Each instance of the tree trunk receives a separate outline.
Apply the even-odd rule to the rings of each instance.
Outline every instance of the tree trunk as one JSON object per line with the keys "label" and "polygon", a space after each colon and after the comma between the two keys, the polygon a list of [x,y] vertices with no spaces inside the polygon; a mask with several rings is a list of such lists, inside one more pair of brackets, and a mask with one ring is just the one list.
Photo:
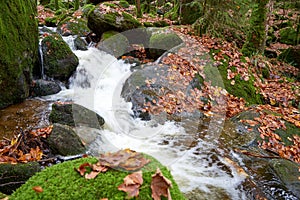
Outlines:
{"label": "tree trunk", "polygon": [[257,54],[262,54],[264,50],[266,33],[266,29],[267,9],[267,5],[269,2],[269,0],[255,0],[255,5],[252,10],[252,14],[250,20],[250,29],[247,34],[247,38],[242,50],[243,54],[249,56],[259,53]]}
{"label": "tree trunk", "polygon": [[137,14],[136,12],[137,18],[141,18],[142,16],[141,5],[140,0],[136,0],[136,8]]}

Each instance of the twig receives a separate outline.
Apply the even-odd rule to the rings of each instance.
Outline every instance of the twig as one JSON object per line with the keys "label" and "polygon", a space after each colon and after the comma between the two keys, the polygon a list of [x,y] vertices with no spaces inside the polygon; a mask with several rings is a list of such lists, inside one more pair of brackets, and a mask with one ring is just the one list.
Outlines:
{"label": "twig", "polygon": [[253,153],[249,152],[245,150],[235,149],[234,150],[234,151],[244,154],[250,156],[261,158],[268,158],[281,159],[281,157],[279,156],[269,156]]}

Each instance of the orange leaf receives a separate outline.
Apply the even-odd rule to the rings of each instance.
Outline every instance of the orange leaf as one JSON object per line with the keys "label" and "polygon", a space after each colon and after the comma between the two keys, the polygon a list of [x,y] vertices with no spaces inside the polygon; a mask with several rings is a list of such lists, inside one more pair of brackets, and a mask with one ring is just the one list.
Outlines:
{"label": "orange leaf", "polygon": [[38,193],[42,193],[43,191],[42,187],[40,186],[36,186],[32,187],[33,190]]}

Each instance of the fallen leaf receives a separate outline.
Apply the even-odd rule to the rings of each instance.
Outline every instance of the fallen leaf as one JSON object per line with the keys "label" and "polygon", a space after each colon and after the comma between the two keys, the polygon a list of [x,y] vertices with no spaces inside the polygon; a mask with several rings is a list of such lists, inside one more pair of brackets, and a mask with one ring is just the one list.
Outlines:
{"label": "fallen leaf", "polygon": [[155,200],[161,200],[161,196],[167,197],[169,199],[167,200],[171,200],[172,199],[170,193],[169,188],[172,187],[172,184],[170,180],[169,180],[165,177],[163,175],[159,168],[157,168],[156,172],[152,177],[151,185],[152,193],[152,198]]}
{"label": "fallen leaf", "polygon": [[89,173],[84,175],[86,176],[83,176],[87,179],[92,179],[96,178],[99,173],[102,173],[99,171],[92,171]]}
{"label": "fallen leaf", "polygon": [[38,193],[42,193],[43,191],[42,187],[40,186],[36,186],[32,187],[33,190]]}
{"label": "fallen leaf", "polygon": [[84,176],[86,171],[86,167],[87,167],[91,168],[91,164],[89,163],[84,163],[80,165],[78,169],[75,168],[76,171],[82,176]]}
{"label": "fallen leaf", "polygon": [[142,154],[129,149],[124,149],[114,153],[108,153],[100,155],[99,162],[101,165],[113,168],[120,168],[124,170],[133,171],[140,169],[144,166],[150,162],[150,160],[146,159]]}
{"label": "fallen leaf", "polygon": [[118,186],[118,190],[126,192],[128,196],[128,198],[137,197],[138,197],[139,193],[139,189],[142,184],[143,184],[142,171],[138,171],[128,175],[124,178],[124,182],[120,185]]}

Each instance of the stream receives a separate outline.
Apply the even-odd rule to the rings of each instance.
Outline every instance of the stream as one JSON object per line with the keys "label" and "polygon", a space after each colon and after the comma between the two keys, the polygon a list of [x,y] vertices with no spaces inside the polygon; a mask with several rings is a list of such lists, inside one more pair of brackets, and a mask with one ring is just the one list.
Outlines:
{"label": "stream", "polygon": [[[149,154],[156,158],[170,169],[181,190],[186,193],[196,193],[201,195],[195,199],[204,199],[208,197],[212,199],[246,199],[244,192],[238,188],[245,177],[239,174],[235,168],[224,158],[224,150],[218,148],[218,144],[214,138],[210,137],[200,137],[222,131],[224,118],[216,119],[211,121],[203,122],[197,115],[188,117],[180,123],[166,121],[162,124],[157,122],[156,120],[144,121],[132,117],[131,103],[125,102],[120,95],[124,83],[131,73],[129,64],[125,64],[122,60],[118,60],[112,56],[95,48],[89,48],[89,51],[74,51],[80,60],[77,69],[76,75],[70,79],[70,89],[66,89],[57,94],[49,96],[43,97],[44,100],[51,101],[72,101],[95,111],[105,119],[105,126],[103,130],[91,131],[82,127],[78,126],[77,131],[78,135],[85,135],[89,134],[88,140],[90,153],[96,156],[104,152],[128,148]],[[72,46],[72,41],[69,37],[64,39]],[[199,124],[202,127],[199,132]]]}

